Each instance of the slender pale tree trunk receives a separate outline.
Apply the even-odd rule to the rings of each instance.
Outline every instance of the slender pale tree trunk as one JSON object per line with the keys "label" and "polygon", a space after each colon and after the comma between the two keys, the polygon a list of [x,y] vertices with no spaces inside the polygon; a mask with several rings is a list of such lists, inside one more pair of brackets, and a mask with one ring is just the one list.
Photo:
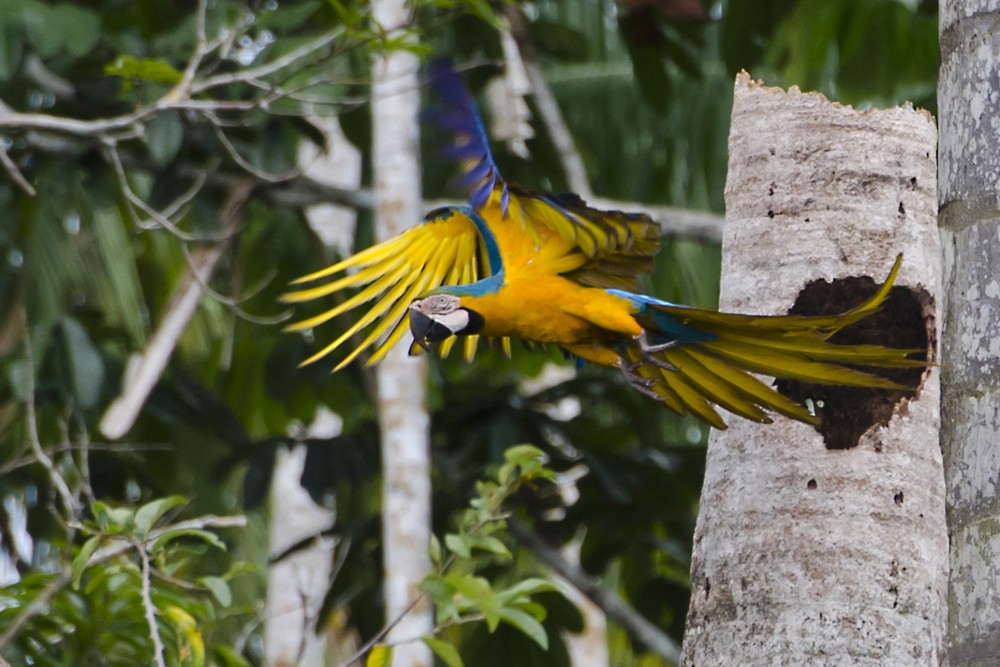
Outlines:
{"label": "slender pale tree trunk", "polygon": [[[710,440],[692,564],[692,597],[682,659],[683,665],[938,665],[943,655],[948,542],[945,525],[943,468],[938,444],[939,404],[938,370],[926,375],[916,398],[885,407],[884,420],[845,442],[843,432],[829,432],[843,449],[829,449],[813,427],[784,419],[762,426],[731,417],[728,431],[714,432]],[[923,292],[922,303],[912,302],[915,325],[899,317],[898,326],[937,338],[933,318],[940,280],[940,252],[936,227],[935,124],[929,114],[905,108],[860,113],[817,95],[762,87],[743,73],[737,77],[730,146],[721,306],[722,310],[784,314],[809,282],[865,274],[880,283],[898,252],[906,254],[898,284]],[[850,399],[834,427],[845,425],[864,410],[869,399]],[[928,333],[919,315],[931,316]],[[845,290],[857,281],[842,281]]]}
{"label": "slender pale tree trunk", "polygon": [[[429,633],[433,626],[431,610],[424,601],[409,609],[420,596],[419,583],[429,573],[430,499],[429,419],[425,409],[424,363],[418,358],[408,358],[405,345],[397,345],[378,367],[378,411],[382,437],[383,479],[384,590],[387,622],[402,617],[389,636],[390,641],[416,638]],[[375,57],[373,64],[372,102],[373,126],[373,171],[375,182],[377,236],[385,239],[420,221],[421,184],[418,147],[419,63],[415,55],[399,50]],[[373,0],[372,17],[383,29],[396,30],[407,22],[411,9],[405,0]],[[396,648],[393,664],[397,667],[430,667],[434,662],[428,649],[417,641]]]}
{"label": "slender pale tree trunk", "polygon": [[944,261],[945,300],[942,347],[942,436],[948,493],[948,518],[951,541],[948,628],[950,644],[949,659],[951,666],[1000,665],[1000,204],[1000,0],[944,0],[940,17],[941,64],[938,93],[941,132],[939,205]]}
{"label": "slender pale tree trunk", "polygon": [[[315,633],[315,620],[330,582],[334,543],[333,539],[316,539],[313,544],[276,564],[269,569],[267,606],[265,613],[265,664],[269,667],[321,667],[330,663],[325,634]],[[300,483],[306,452],[305,447],[300,445],[289,451],[281,450],[275,461],[271,493],[270,554],[280,553],[301,540],[319,534],[333,526],[335,515],[334,509],[317,506]],[[308,176],[323,184],[352,189],[360,187],[361,155],[342,134],[337,118],[312,116],[309,120],[322,130],[326,138],[327,151],[321,154],[313,144],[305,142],[300,146],[298,162]],[[337,249],[341,255],[349,254],[352,244],[356,215],[352,209],[323,203],[306,209],[309,224],[326,246]],[[339,434],[342,425],[339,416],[324,408],[318,411],[308,433],[311,438],[329,438]]]}

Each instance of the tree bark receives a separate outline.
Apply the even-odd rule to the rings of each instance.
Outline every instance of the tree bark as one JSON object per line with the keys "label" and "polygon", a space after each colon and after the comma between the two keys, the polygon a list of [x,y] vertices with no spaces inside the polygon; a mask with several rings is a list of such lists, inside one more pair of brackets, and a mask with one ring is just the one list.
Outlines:
{"label": "tree bark", "polygon": [[[424,361],[419,358],[408,358],[405,345],[397,345],[377,367],[379,421],[382,435],[383,483],[383,534],[385,610],[387,622],[397,622],[388,636],[388,642],[414,639],[430,633],[434,625],[431,610],[425,599],[413,606],[420,596],[419,584],[431,569],[428,553],[430,534],[430,496],[429,418],[425,409]],[[373,139],[373,170],[375,185],[377,238],[394,236],[420,220],[421,189],[418,134],[419,97],[418,58],[412,53],[399,50],[374,57],[372,89]],[[377,0],[371,4],[373,20],[391,33],[400,31],[409,19],[410,8],[405,0]],[[421,642],[410,642],[396,648],[393,661],[394,667],[431,667],[434,658]]]}
{"label": "tree bark", "polygon": [[[829,450],[820,434],[809,425],[777,417],[771,426],[730,418],[730,429],[711,436],[692,563],[692,592],[682,665],[938,665],[943,655],[948,543],[945,524],[942,460],[938,446],[939,390],[937,369],[930,369],[914,399],[902,399],[849,447]],[[898,284],[924,292],[918,302],[916,325],[935,340],[934,307],[940,291],[940,252],[936,227],[935,125],[928,113],[905,108],[860,113],[817,95],[762,87],[742,72],[737,78],[731,133],[721,303],[722,310],[772,314],[785,313],[808,282],[864,274],[881,283],[898,251],[905,253]]]}
{"label": "tree bark", "polygon": [[947,0],[941,3],[940,27],[941,63],[938,93],[941,133],[940,156],[940,225],[944,256],[945,297],[942,348],[942,441],[946,473],[951,571],[948,605],[949,662],[953,666],[997,665],[1000,654],[1000,547],[1000,451],[997,434],[1000,429],[1000,237],[1000,122],[998,78],[1000,74],[1000,0]]}
{"label": "tree bark", "polygon": [[[307,454],[305,445],[296,445],[291,450],[280,449],[275,460],[270,496],[271,521],[269,527],[270,554],[280,554],[302,540],[316,536],[313,544],[286,557],[268,569],[267,607],[265,611],[265,666],[270,667],[324,667],[327,663],[326,636],[316,634],[316,621],[329,587],[334,547],[334,539],[319,536],[334,525],[335,510],[316,505],[300,481]],[[340,418],[328,410],[320,408],[308,433],[309,438],[330,438],[340,433],[342,423]]]}

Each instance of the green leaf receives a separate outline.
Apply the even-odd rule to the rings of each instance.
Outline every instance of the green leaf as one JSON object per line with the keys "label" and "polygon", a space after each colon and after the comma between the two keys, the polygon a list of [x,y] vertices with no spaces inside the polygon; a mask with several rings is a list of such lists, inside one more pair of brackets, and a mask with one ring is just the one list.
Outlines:
{"label": "green leaf", "polygon": [[545,630],[541,623],[529,614],[519,609],[509,607],[500,609],[499,614],[502,620],[516,628],[536,642],[544,650],[548,650],[548,638]]}
{"label": "green leaf", "polygon": [[113,508],[100,501],[95,501],[92,506],[99,528],[104,531],[114,533],[121,533],[131,529],[133,521],[134,513],[132,509],[126,507],[120,508]]}
{"label": "green leaf", "polygon": [[134,523],[134,531],[137,538],[144,539],[148,535],[151,528],[169,511],[177,507],[185,505],[187,501],[184,497],[177,495],[155,500],[142,506],[136,511]]}
{"label": "green leaf", "polygon": [[[551,470],[547,469],[544,464],[546,457],[542,451],[532,445],[517,445],[506,450],[504,456],[506,461],[499,470],[497,479],[502,486],[507,487],[513,486],[520,482],[538,478],[550,478],[554,475]],[[480,495],[485,497],[487,493],[480,489]]]}
{"label": "green leaf", "polygon": [[7,370],[7,381],[16,399],[20,402],[26,402],[28,398],[29,375],[32,371],[27,359],[17,359],[8,365]]}
{"label": "green leaf", "polygon": [[58,19],[50,7],[41,2],[32,1],[25,4],[22,11],[22,19],[24,27],[24,32],[28,40],[35,48],[39,56],[43,59],[49,59],[58,54],[63,36],[57,25]]}
{"label": "green leaf", "polygon": [[62,53],[66,53],[74,57],[80,57],[91,51],[98,43],[101,32],[101,22],[96,13],[77,4],[67,3],[51,6],[38,2],[26,2],[22,14],[26,34],[42,59],[50,59]]}
{"label": "green leaf", "polygon": [[221,578],[212,576],[207,576],[198,579],[199,582],[206,587],[223,607],[228,607],[232,602],[232,592],[227,582]]}
{"label": "green leaf", "polygon": [[469,558],[471,554],[471,544],[468,536],[451,533],[445,534],[445,544],[447,548],[461,558]]}
{"label": "green leaf", "polygon": [[7,81],[19,71],[22,54],[24,36],[21,24],[11,12],[0,9],[0,81]]}
{"label": "green leaf", "polygon": [[464,597],[467,602],[462,611],[476,610],[482,613],[491,632],[495,630],[501,619],[499,612],[501,607],[500,602],[487,579],[469,574],[455,574],[444,577],[445,582],[452,586],[459,595]]}
{"label": "green leaf", "polygon": [[184,132],[183,124],[178,113],[174,112],[163,112],[154,117],[146,124],[146,143],[150,156],[155,164],[159,166],[165,165],[172,161],[177,154],[181,146]]}
{"label": "green leaf", "polygon": [[533,462],[542,460],[545,457],[544,452],[533,445],[527,444],[523,444],[508,448],[504,453],[504,458],[506,462],[516,465],[523,466]]}
{"label": "green leaf", "polygon": [[379,644],[372,648],[365,663],[366,667],[391,667],[392,659],[393,650],[391,646]]}
{"label": "green leaf", "polygon": [[173,529],[168,529],[157,537],[153,542],[150,548],[154,551],[165,546],[168,542],[185,537],[190,537],[195,538],[222,550],[226,550],[226,545],[217,535],[207,530],[192,528],[175,528]]}
{"label": "green leaf", "polygon": [[164,83],[178,83],[183,77],[182,73],[164,60],[152,59],[141,59],[128,55],[121,55],[110,64],[105,66],[104,71],[106,75],[117,76],[131,80],[139,80]]}
{"label": "green leaf", "polygon": [[498,593],[498,597],[506,604],[514,601],[518,598],[544,592],[560,591],[559,587],[555,582],[540,578],[528,578]]}
{"label": "green leaf", "polygon": [[670,100],[670,82],[665,65],[660,53],[657,49],[627,40],[626,45],[631,60],[634,77],[641,93],[646,102],[656,111],[661,113],[666,111]]}
{"label": "green leaf", "polygon": [[90,559],[100,545],[102,539],[100,535],[95,535],[87,540],[83,545],[72,563],[72,584],[74,589],[78,589],[83,574],[89,563]]}
{"label": "green leaf", "polygon": [[61,3],[52,8],[53,15],[58,16],[58,21],[63,39],[62,48],[72,56],[79,57],[89,53],[98,43],[101,32],[101,22],[98,14],[77,4],[71,3]]}
{"label": "green leaf", "polygon": [[308,22],[323,4],[319,0],[306,0],[285,4],[275,10],[261,11],[256,14],[257,22],[258,27],[281,31],[292,31]]}
{"label": "green leaf", "polygon": [[97,404],[104,379],[104,363],[98,350],[81,324],[70,316],[62,319],[61,328],[66,355],[69,361],[73,395],[80,407],[89,410]]}
{"label": "green leaf", "polygon": [[218,645],[211,648],[216,662],[222,667],[252,667],[252,664],[232,647],[225,645]]}
{"label": "green leaf", "polygon": [[497,555],[509,557],[511,553],[503,542],[496,537],[488,536],[472,536],[470,540],[470,544],[473,548],[477,548]]}
{"label": "green leaf", "polygon": [[131,227],[124,222],[118,208],[106,194],[91,190],[95,203],[90,205],[96,244],[106,283],[95,283],[95,289],[105,322],[110,327],[122,327],[128,333],[133,350],[142,347],[145,341],[145,322],[143,316],[145,304],[134,251],[131,244],[133,239]]}
{"label": "green leaf", "polygon": [[586,60],[588,55],[588,38],[584,33],[569,26],[565,23],[540,18],[529,25],[529,29],[532,40],[539,51],[564,61],[581,62]]}
{"label": "green leaf", "polygon": [[441,544],[436,535],[432,534],[430,537],[429,550],[429,556],[433,565],[437,567],[442,563],[442,549]]}
{"label": "green leaf", "polygon": [[455,647],[451,644],[429,636],[421,639],[447,667],[465,667],[458,652]]}

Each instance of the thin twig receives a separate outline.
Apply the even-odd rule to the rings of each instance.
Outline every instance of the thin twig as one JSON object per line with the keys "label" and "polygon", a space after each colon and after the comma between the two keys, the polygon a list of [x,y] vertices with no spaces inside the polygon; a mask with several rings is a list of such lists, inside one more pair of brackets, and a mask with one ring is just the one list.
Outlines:
{"label": "thin twig", "polygon": [[[91,504],[97,501],[93,490],[90,466],[90,459],[91,445],[89,433],[83,418],[78,413],[76,417],[78,424],[79,438],[80,442],[79,446],[80,458],[79,468],[81,473],[83,492]],[[71,452],[72,448],[72,444],[68,438],[65,445]]]}
{"label": "thin twig", "polygon": [[426,594],[422,594],[417,597],[393,619],[382,628],[343,662],[340,665],[340,667],[349,667],[367,655],[376,644],[380,643],[383,638],[411,611],[426,597]]}
{"label": "thin twig", "polygon": [[[180,81],[170,94],[177,99],[186,99],[189,95],[190,88],[203,59],[211,50],[207,42],[206,29],[207,0],[198,0],[195,12],[195,29],[196,43],[195,48]],[[221,39],[218,44],[221,45]]]}
{"label": "thin twig", "polygon": [[330,44],[345,33],[343,29],[335,29],[311,41],[281,57],[263,65],[235,72],[213,76],[191,85],[191,94],[195,95],[217,87],[238,83],[244,83],[250,80],[263,78],[280,71],[297,63]]}
{"label": "thin twig", "polygon": [[227,153],[239,166],[259,180],[269,183],[280,183],[294,179],[302,173],[302,169],[292,169],[280,174],[271,174],[257,168],[242,156],[226,135],[217,117],[209,112],[204,112],[204,117],[209,120],[218,139]]}
{"label": "thin twig", "polygon": [[144,609],[146,620],[154,650],[154,660],[157,667],[167,667],[164,655],[165,651],[156,618],[156,609],[151,597],[151,578],[149,556],[144,546],[140,544],[137,548],[141,563],[141,578],[142,582],[141,591],[142,605]]}
{"label": "thin twig", "polygon": [[680,646],[673,640],[647,619],[637,612],[613,591],[602,585],[600,581],[584,572],[581,568],[566,561],[556,549],[546,543],[533,531],[516,518],[511,518],[508,522],[509,531],[519,542],[533,551],[540,560],[550,567],[595,604],[611,619],[620,624],[638,640],[663,659],[675,664],[680,663]]}
{"label": "thin twig", "polygon": [[24,176],[17,165],[8,153],[5,140],[0,140],[0,161],[13,182],[27,194],[32,197],[36,196],[36,190]]}
{"label": "thin twig", "polygon": [[207,172],[199,170],[196,174],[191,186],[173,201],[160,211],[161,215],[169,219],[181,213],[181,209],[186,207],[203,188],[207,179]]}
{"label": "thin twig", "polygon": [[[112,451],[116,452],[133,451],[168,451],[173,448],[170,444],[154,445],[140,445],[121,443],[90,443],[85,447],[90,451]],[[15,470],[36,464],[37,460],[32,456],[12,460],[0,466],[0,476],[5,475]],[[74,444],[70,443],[49,449],[52,455],[64,453],[81,451],[85,448],[83,444]]]}
{"label": "thin twig", "polygon": [[15,618],[0,636],[0,653],[20,634],[24,626],[33,618],[47,611],[52,598],[72,580],[72,568],[68,565],[54,578],[44,588]]}
{"label": "thin twig", "polygon": [[[106,145],[105,153],[114,170],[120,189],[125,197],[128,210],[135,224],[142,229],[148,230],[155,229],[157,225],[169,231],[176,237],[184,241],[198,241],[202,239],[181,230],[166,216],[149,205],[135,193],[128,181],[116,144],[110,142]],[[157,224],[153,226],[141,220],[135,210],[137,207]]]}
{"label": "thin twig", "polygon": [[26,310],[22,309],[21,313],[23,332],[23,338],[27,367],[26,375],[27,411],[27,420],[29,443],[35,458],[44,467],[69,519],[75,519],[79,508],[77,501],[65,480],[56,468],[53,461],[44,450],[41,443],[38,428],[34,392],[35,392],[34,377],[35,368],[27,314]]}

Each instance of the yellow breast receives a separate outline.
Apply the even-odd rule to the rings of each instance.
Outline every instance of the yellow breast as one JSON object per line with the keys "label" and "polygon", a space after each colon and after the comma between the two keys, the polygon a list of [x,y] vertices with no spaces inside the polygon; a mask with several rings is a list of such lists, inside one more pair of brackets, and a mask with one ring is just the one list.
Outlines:
{"label": "yellow breast", "polygon": [[529,279],[508,281],[496,294],[479,297],[464,297],[461,304],[479,313],[486,320],[482,335],[494,337],[516,337],[538,342],[567,345],[580,344],[613,344],[624,336],[640,335],[641,329],[630,315],[631,304],[626,300],[609,294],[603,289],[585,287],[559,276],[541,276]]}

